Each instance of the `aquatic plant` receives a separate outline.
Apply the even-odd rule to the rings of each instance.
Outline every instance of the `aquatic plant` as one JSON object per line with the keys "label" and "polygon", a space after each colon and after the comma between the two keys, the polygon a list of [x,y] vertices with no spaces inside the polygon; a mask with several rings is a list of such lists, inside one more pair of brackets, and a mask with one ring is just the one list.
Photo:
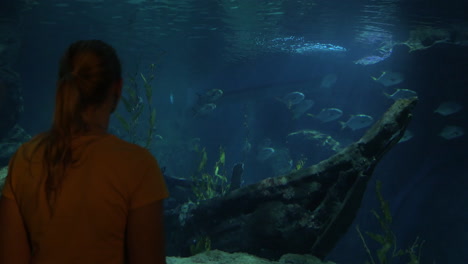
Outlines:
{"label": "aquatic plant", "polygon": [[207,236],[201,236],[195,240],[194,243],[195,244],[190,245],[190,253],[191,255],[195,255],[203,252],[210,251],[211,249],[211,239]]}
{"label": "aquatic plant", "polygon": [[[410,264],[419,264],[422,246],[424,242],[417,237],[412,245],[408,248],[404,250],[402,249],[398,249],[396,242],[396,237],[392,230],[391,231],[392,217],[388,202],[384,199],[381,193],[381,182],[377,180],[376,187],[376,194],[380,204],[380,213],[372,209],[373,214],[379,222],[382,232],[380,233],[365,232],[368,236],[379,244],[380,244],[380,248],[374,253],[371,252],[363,235],[358,226],[355,227],[357,231],[369,258],[370,259],[364,263],[368,264],[388,264],[398,258],[406,255],[409,259],[407,263]],[[376,256],[378,261],[373,257]]]}
{"label": "aquatic plant", "polygon": [[[123,87],[123,94],[121,98],[128,118],[126,118],[122,115],[118,113],[114,113],[124,131],[127,140],[133,143],[141,145],[146,148],[149,148],[154,138],[154,134],[156,125],[156,111],[152,105],[152,98],[153,90],[152,83],[155,77],[155,64],[149,64],[149,71],[146,76],[141,72],[129,75],[128,80],[129,83]],[[140,136],[141,134],[138,129],[140,127],[140,120],[145,109],[146,108],[148,126],[147,130],[143,132],[144,136]],[[143,83],[143,89],[138,84],[138,75]],[[143,92],[140,90],[144,90],[145,97],[143,98],[140,94]]]}
{"label": "aquatic plant", "polygon": [[302,169],[305,165],[307,161],[307,157],[305,157],[305,156],[301,154],[301,156],[296,162],[293,168],[292,172],[296,172]]}
{"label": "aquatic plant", "polygon": [[192,185],[192,189],[197,199],[196,203],[199,203],[200,201],[210,199],[219,196],[225,195],[229,189],[230,185],[227,180],[225,168],[225,152],[221,146],[219,149],[219,157],[214,167],[212,174],[207,173],[205,169],[208,158],[207,153],[204,147],[200,152],[201,159],[196,173],[192,177],[193,184]]}

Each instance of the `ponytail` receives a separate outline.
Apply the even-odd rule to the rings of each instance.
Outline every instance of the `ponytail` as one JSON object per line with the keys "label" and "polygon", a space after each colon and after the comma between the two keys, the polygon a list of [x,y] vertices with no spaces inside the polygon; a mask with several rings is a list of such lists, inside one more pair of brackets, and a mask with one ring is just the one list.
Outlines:
{"label": "ponytail", "polygon": [[99,106],[105,101],[108,91],[114,82],[121,79],[121,69],[120,62],[114,49],[104,42],[97,40],[90,40],[86,41],[79,41],[72,44],[65,53],[60,62],[59,72],[55,102],[55,109],[52,128],[40,138],[39,146],[44,146],[44,153],[43,162],[47,172],[46,176],[45,187],[46,196],[51,215],[53,214],[56,201],[64,178],[65,178],[67,169],[75,162],[71,145],[73,137],[87,132],[89,128],[83,118],[83,112],[88,107]]}

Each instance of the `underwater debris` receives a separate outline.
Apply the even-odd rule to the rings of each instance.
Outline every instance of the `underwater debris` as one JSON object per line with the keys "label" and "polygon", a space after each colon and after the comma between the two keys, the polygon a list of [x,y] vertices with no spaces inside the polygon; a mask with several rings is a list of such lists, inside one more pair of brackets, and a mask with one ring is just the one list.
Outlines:
{"label": "underwater debris", "polygon": [[[365,134],[362,138],[331,157],[312,166],[277,177],[267,178],[259,182],[245,186],[223,196],[203,201],[198,204],[192,204],[189,212],[183,211],[184,205],[165,213],[167,228],[173,232],[167,244],[167,255],[189,256],[189,247],[200,234],[210,237],[212,249],[224,250],[230,252],[244,252],[275,260],[287,253],[311,254],[323,259],[334,248],[337,242],[353,223],[356,213],[360,206],[364,192],[376,165],[390,149],[398,143],[410,121],[417,98],[409,100],[404,99],[396,101],[387,111]],[[179,216],[183,216],[183,226],[179,220]],[[268,240],[268,248],[262,247]]]}
{"label": "underwater debris", "polygon": [[237,163],[233,168],[231,178],[230,191],[240,188],[241,183],[244,170],[244,163]]}
{"label": "underwater debris", "polygon": [[[259,182],[238,189],[223,196],[203,201],[198,204],[194,204],[189,213],[182,211],[183,206],[165,213],[167,228],[173,232],[167,247],[167,254],[181,256],[188,255],[190,246],[201,233],[211,238],[211,248],[233,252],[244,252],[271,259],[277,259],[287,253],[308,253],[323,259],[334,248],[337,242],[353,222],[361,203],[364,192],[376,165],[391,148],[396,145],[401,138],[412,116],[411,112],[414,108],[417,98],[409,100],[403,99],[395,102],[387,111],[364,135],[359,141],[353,143],[331,157],[312,166],[277,177],[267,178]],[[184,221],[182,226],[179,218],[182,214]],[[266,241],[268,241],[268,246],[264,247]]]}

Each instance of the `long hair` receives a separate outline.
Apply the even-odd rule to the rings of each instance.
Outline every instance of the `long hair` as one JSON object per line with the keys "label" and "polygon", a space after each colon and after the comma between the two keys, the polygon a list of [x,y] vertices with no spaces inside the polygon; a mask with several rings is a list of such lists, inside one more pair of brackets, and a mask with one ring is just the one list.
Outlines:
{"label": "long hair", "polygon": [[38,146],[44,146],[44,155],[43,160],[47,173],[45,183],[45,190],[50,212],[53,213],[54,205],[63,180],[66,175],[66,170],[74,163],[71,146],[72,137],[87,132],[89,128],[83,119],[83,113],[86,108],[101,106],[107,98],[110,89],[115,82],[121,80],[121,65],[118,57],[113,47],[100,40],[81,40],[70,45],[59,62],[59,66],[53,123],[50,129],[40,139]]}

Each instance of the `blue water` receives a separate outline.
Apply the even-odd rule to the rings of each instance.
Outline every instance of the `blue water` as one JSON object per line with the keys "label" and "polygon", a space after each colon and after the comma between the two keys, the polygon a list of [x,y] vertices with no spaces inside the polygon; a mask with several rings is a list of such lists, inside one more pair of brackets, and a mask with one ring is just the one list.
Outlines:
{"label": "blue water", "polygon": [[[448,140],[438,135],[446,125],[458,126],[468,132],[468,41],[466,7],[463,1],[399,1],[395,0],[325,1],[262,1],[240,0],[209,1],[195,0],[161,1],[124,1],[102,0],[64,1],[28,1],[4,1],[4,7],[20,11],[10,18],[19,48],[16,53],[8,57],[9,64],[20,73],[25,104],[20,123],[29,133],[34,134],[47,129],[51,122],[58,59],[67,45],[78,39],[99,38],[112,44],[120,54],[126,74],[126,84],[133,75],[142,86],[139,71],[147,75],[150,63],[156,64],[152,106],[157,110],[156,133],[163,138],[151,150],[171,177],[189,178],[198,164],[198,156],[189,146],[196,137],[208,153],[208,168],[212,167],[217,158],[219,145],[226,150],[226,171],[230,171],[234,164],[241,161],[245,163],[244,185],[288,171],[288,164],[294,164],[305,156],[307,167],[334,153],[316,144],[299,147],[289,142],[288,133],[303,129],[318,130],[331,136],[344,146],[360,138],[366,130],[341,129],[341,124],[354,114],[367,114],[376,120],[394,102],[383,94],[400,89],[410,89],[418,93],[419,99],[410,128],[414,137],[395,146],[380,163],[376,169],[355,222],[327,259],[339,263],[364,263],[367,257],[354,227],[358,224],[362,230],[379,231],[379,226],[369,211],[379,206],[374,193],[376,179],[383,182],[383,195],[389,201],[394,218],[393,228],[400,248],[408,248],[417,236],[425,241],[422,251],[422,263],[468,263],[468,191],[468,144],[466,135]],[[203,116],[194,116],[193,111],[198,95],[211,89],[221,89],[224,93],[215,110]],[[300,91],[315,104],[298,118],[294,119],[290,109],[277,99],[293,91]],[[408,46],[396,44],[407,41],[415,29],[432,29],[430,37],[424,38],[424,45],[438,44],[411,52]],[[345,114],[338,120],[324,124],[306,114],[315,114],[328,107],[340,108]],[[386,87],[371,79],[389,71],[400,72],[405,76],[402,84]],[[465,107],[459,112],[446,117],[432,113],[441,102],[453,100]],[[258,152],[264,147],[273,147],[278,155],[264,161],[258,160]],[[327,75],[337,80],[326,86],[321,83]],[[250,152],[242,149],[246,140],[251,146]],[[119,126],[118,120],[111,120],[113,128]],[[142,120],[141,133],[146,128]],[[118,111],[125,112],[121,104]],[[378,246],[370,243],[372,250]]]}

